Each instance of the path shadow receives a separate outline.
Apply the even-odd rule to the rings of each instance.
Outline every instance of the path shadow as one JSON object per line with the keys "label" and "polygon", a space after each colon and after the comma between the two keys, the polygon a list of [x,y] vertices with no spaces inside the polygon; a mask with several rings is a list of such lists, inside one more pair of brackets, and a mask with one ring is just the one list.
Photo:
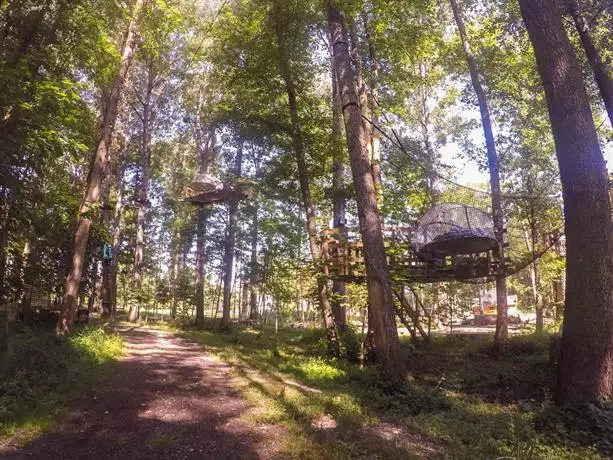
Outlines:
{"label": "path shadow", "polygon": [[249,425],[240,416],[251,408],[231,383],[230,367],[224,363],[208,356],[198,347],[159,331],[137,329],[124,331],[128,356],[112,365],[111,377],[77,401],[51,432],[42,435],[24,448],[17,448],[0,456],[4,459],[199,459],[233,459],[272,458],[282,440],[275,427]]}

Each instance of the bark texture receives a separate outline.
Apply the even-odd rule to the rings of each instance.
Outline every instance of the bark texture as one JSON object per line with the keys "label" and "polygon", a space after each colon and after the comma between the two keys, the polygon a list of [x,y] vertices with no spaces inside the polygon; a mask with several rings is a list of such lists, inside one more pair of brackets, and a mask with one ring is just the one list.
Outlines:
{"label": "bark texture", "polygon": [[[490,179],[492,210],[495,236],[499,243],[494,255],[502,268],[505,264],[504,247],[504,219],[501,200],[501,195],[499,165],[488,102],[481,82],[478,64],[471,50],[461,12],[457,0],[450,0],[454,16],[460,35],[468,65],[472,84],[477,97],[485,139]],[[507,307],[507,297],[506,278],[502,275],[496,276],[497,310],[495,341],[499,347],[506,339],[508,334]]]}
{"label": "bark texture", "polygon": [[370,157],[366,148],[367,140],[362,121],[361,111],[355,88],[344,19],[341,13],[329,0],[327,6],[328,25],[332,42],[335,70],[338,80],[350,157],[350,162],[355,189],[360,227],[363,244],[367,279],[369,305],[372,311],[372,318],[376,357],[384,373],[390,381],[400,381],[404,374],[404,367],[401,356],[398,337],[390,278],[383,241],[381,219],[377,205],[376,190],[370,166]]}
{"label": "bark texture", "polygon": [[90,165],[84,197],[79,210],[79,216],[75,233],[71,269],[66,281],[61,312],[57,327],[58,334],[64,335],[69,332],[75,318],[79,288],[82,276],[87,243],[92,222],[90,214],[94,205],[98,202],[101,184],[108,159],[108,155],[117,116],[117,110],[125,85],[126,78],[133,59],[138,17],[145,0],[136,0],[132,13],[127,35],[123,45],[122,56],[119,71],[106,105],[102,124],[101,137],[94,156]]}
{"label": "bark texture", "polygon": [[556,403],[583,402],[607,399],[613,395],[613,225],[611,219],[606,167],[598,141],[588,97],[579,66],[571,44],[566,34],[560,14],[553,0],[520,0],[521,11],[534,49],[539,72],[543,82],[556,148],[563,190],[565,221],[567,290],[562,343],[557,376]]}

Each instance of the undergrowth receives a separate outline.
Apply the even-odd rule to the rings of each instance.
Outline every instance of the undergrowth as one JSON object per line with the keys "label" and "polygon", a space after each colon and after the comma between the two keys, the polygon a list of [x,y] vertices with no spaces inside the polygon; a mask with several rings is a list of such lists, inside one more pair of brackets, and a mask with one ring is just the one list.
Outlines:
{"label": "undergrowth", "polygon": [[33,436],[49,424],[50,417],[70,399],[89,387],[104,375],[104,364],[122,355],[122,340],[117,334],[109,334],[101,327],[78,328],[68,337],[59,337],[47,330],[26,329],[15,335],[4,360],[0,383],[0,438],[19,432],[25,436]]}
{"label": "undergrowth", "polygon": [[[535,429],[535,419],[549,404],[553,374],[548,366],[547,339],[532,337],[513,338],[501,360],[491,356],[491,338],[439,337],[429,345],[407,353],[412,376],[405,383],[392,385],[381,379],[373,366],[360,369],[357,364],[326,358],[325,337],[321,331],[288,329],[277,333],[246,328],[223,334],[206,330],[183,329],[181,335],[202,345],[204,349],[235,365],[243,382],[242,391],[259,409],[254,423],[282,423],[292,435],[286,451],[294,458],[346,458],[351,457],[388,458],[473,458],[546,459],[592,459],[603,458],[591,444],[568,443],[563,437],[554,439]],[[391,436],[381,427],[393,425]]]}

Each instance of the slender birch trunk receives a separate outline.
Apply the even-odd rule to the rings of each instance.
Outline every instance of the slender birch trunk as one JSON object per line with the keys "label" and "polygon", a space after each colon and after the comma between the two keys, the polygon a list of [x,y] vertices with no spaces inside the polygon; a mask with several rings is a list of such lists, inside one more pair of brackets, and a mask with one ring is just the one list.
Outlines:
{"label": "slender birch trunk", "polygon": [[[498,247],[494,255],[502,271],[505,266],[504,243],[504,219],[501,198],[500,176],[499,169],[499,160],[496,148],[488,102],[482,84],[478,64],[471,50],[461,12],[457,0],[450,0],[454,16],[460,35],[466,59],[468,64],[472,85],[477,97],[486,144],[487,155],[490,177],[491,197],[494,229],[494,233],[498,243]],[[506,279],[504,274],[496,275],[497,311],[495,342],[499,348],[506,341],[508,334],[507,305],[507,294]]]}
{"label": "slender birch trunk", "polygon": [[594,78],[596,82],[603,100],[610,122],[613,128],[613,79],[610,67],[604,62],[598,50],[593,38],[589,27],[582,13],[579,3],[575,0],[569,0],[568,8],[576,29],[580,38],[588,60],[594,74]]}
{"label": "slender birch trunk", "polygon": [[101,182],[104,174],[108,159],[108,155],[117,116],[117,109],[124,90],[126,78],[133,59],[138,18],[145,0],[136,0],[132,13],[127,35],[123,45],[122,56],[118,74],[105,107],[102,125],[102,135],[90,165],[84,197],[79,210],[79,216],[74,241],[71,271],[66,280],[62,308],[57,327],[57,333],[61,335],[68,334],[75,318],[79,288],[83,272],[86,249],[92,221],[90,215],[99,198]]}

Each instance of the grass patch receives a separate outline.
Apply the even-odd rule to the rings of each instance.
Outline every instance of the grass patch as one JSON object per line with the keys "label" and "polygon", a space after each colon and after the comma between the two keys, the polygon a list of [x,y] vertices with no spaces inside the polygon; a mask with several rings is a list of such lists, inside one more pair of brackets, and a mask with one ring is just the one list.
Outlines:
{"label": "grass patch", "polygon": [[[491,337],[436,337],[429,345],[420,347],[408,357],[412,377],[402,385],[391,385],[381,379],[373,368],[360,369],[356,364],[326,358],[325,336],[321,331],[288,329],[278,332],[236,328],[231,333],[221,334],[208,330],[183,329],[179,335],[201,344],[204,349],[235,365],[241,378],[242,391],[259,410],[249,416],[254,423],[276,423],[284,425],[291,435],[286,450],[290,456],[298,458],[347,458],[358,456],[384,458],[480,458],[549,459],[604,459],[593,446],[569,443],[564,439],[551,437],[535,429],[535,419],[548,407],[554,371],[549,364],[547,337],[522,336],[512,338],[501,360],[491,356]],[[391,423],[396,431],[386,435],[380,427]]]}
{"label": "grass patch", "polygon": [[49,426],[52,416],[71,399],[100,379],[104,374],[105,364],[121,356],[123,343],[119,335],[107,333],[102,327],[76,328],[69,337],[57,337],[54,332],[37,329],[25,329],[20,333],[15,335],[5,358],[0,387],[0,438],[17,434],[20,441],[27,442]]}

